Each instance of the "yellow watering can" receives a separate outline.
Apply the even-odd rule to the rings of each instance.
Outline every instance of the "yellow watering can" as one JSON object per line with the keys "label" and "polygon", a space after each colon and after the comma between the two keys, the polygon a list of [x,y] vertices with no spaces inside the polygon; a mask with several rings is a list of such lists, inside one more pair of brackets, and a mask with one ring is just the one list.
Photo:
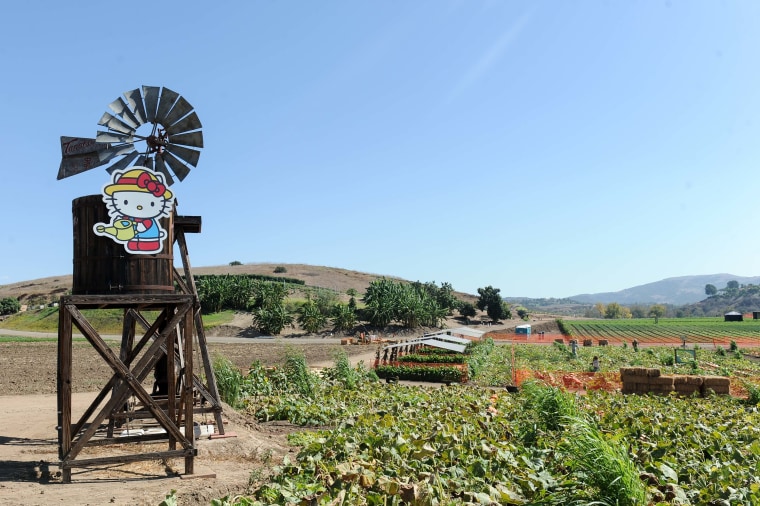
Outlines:
{"label": "yellow watering can", "polygon": [[112,236],[121,241],[127,241],[133,239],[135,235],[135,231],[132,220],[122,220],[114,221],[113,226],[107,227],[103,225],[98,225],[95,230],[99,233],[104,233]]}

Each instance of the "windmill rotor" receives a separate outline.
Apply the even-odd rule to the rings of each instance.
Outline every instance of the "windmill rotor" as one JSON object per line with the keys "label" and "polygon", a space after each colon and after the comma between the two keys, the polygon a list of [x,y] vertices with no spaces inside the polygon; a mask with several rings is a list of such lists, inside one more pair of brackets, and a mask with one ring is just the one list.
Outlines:
{"label": "windmill rotor", "polygon": [[58,180],[100,166],[105,166],[109,174],[136,164],[148,167],[163,174],[168,185],[174,184],[175,179],[182,181],[197,164],[203,144],[202,125],[191,104],[177,92],[165,87],[144,86],[126,92],[108,105],[109,110],[102,115],[97,125],[104,129],[97,131],[95,139],[68,137],[61,137],[62,160],[59,169]]}

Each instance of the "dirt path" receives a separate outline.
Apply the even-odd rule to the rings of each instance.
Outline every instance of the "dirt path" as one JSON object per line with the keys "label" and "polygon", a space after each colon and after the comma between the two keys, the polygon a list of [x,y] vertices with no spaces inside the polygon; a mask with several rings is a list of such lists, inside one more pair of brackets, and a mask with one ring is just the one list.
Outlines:
{"label": "dirt path", "polygon": [[[35,396],[0,396],[0,434],[0,504],[5,505],[102,505],[106,504],[127,505],[158,505],[171,490],[178,490],[179,504],[209,504],[212,498],[219,498],[231,492],[241,493],[245,488],[252,470],[264,467],[266,462],[278,461],[288,450],[283,431],[252,430],[232,411],[224,413],[227,419],[226,432],[236,434],[232,438],[211,440],[207,438],[198,440],[199,456],[196,460],[196,479],[183,479],[184,462],[178,459],[166,462],[160,460],[73,470],[71,484],[62,484],[57,464],[58,458],[56,423],[56,397],[52,395]],[[79,393],[72,397],[72,412],[80,415],[93,399],[92,393]],[[136,449],[130,448],[108,448],[113,452],[126,451],[132,454]],[[165,443],[145,446],[154,446],[156,451],[166,450]],[[102,455],[105,450],[95,448],[94,455]]]}

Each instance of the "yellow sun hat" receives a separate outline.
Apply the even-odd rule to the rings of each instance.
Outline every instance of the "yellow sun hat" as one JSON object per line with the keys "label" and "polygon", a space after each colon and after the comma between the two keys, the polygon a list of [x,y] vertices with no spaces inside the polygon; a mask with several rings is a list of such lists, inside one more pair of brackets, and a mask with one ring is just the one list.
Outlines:
{"label": "yellow sun hat", "polygon": [[121,191],[135,191],[139,192],[150,193],[157,197],[163,197],[167,200],[171,199],[173,195],[171,191],[152,173],[145,168],[135,168],[120,175],[114,183],[106,186],[103,191],[107,195],[111,196],[113,193]]}

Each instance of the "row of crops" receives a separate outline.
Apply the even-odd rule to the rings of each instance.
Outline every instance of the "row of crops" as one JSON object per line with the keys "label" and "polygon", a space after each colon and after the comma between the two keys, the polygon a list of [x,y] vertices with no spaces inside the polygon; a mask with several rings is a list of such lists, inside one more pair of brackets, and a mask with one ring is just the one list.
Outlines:
{"label": "row of crops", "polygon": [[461,382],[477,375],[481,367],[494,347],[493,339],[488,338],[481,341],[474,341],[469,343],[464,353],[461,353],[424,346],[412,354],[402,355],[396,358],[394,363],[386,363],[378,364],[374,369],[375,374],[382,379],[404,380],[438,382]]}
{"label": "row of crops", "polygon": [[652,320],[639,319],[617,320],[562,320],[560,325],[567,337],[579,339],[606,339],[612,342],[631,342],[635,339],[640,343],[682,342],[684,338],[690,343],[705,343],[728,344],[733,341],[748,343],[755,342],[760,345],[760,320],[751,320],[739,322],[726,322],[721,318],[696,318],[688,319],[674,318],[672,319],[661,319],[656,323]]}
{"label": "row of crops", "polygon": [[[625,396],[603,391],[590,391],[583,397],[536,383],[525,383],[518,393],[509,394],[492,386],[508,383],[512,366],[540,370],[586,371],[592,352],[598,355],[606,372],[630,365],[656,366],[668,358],[668,348],[637,350],[620,347],[580,349],[574,355],[564,345],[494,346],[470,386],[417,388],[378,382],[372,371],[363,366],[350,367],[345,355],[336,357],[335,366],[316,376],[296,357],[290,357],[282,367],[268,370],[255,364],[247,374],[231,371],[218,363],[215,367],[225,393],[235,384],[233,404],[257,421],[287,420],[304,428],[289,438],[296,450],[266,477],[252,472],[249,492],[216,500],[217,505],[309,504],[396,505],[519,504],[552,505],[592,504],[607,505],[709,505],[760,504],[760,420],[757,387],[749,398],[718,396],[699,398]],[[681,372],[721,371],[744,383],[760,375],[760,367],[741,352],[721,349],[698,350],[696,365],[682,366]]]}

